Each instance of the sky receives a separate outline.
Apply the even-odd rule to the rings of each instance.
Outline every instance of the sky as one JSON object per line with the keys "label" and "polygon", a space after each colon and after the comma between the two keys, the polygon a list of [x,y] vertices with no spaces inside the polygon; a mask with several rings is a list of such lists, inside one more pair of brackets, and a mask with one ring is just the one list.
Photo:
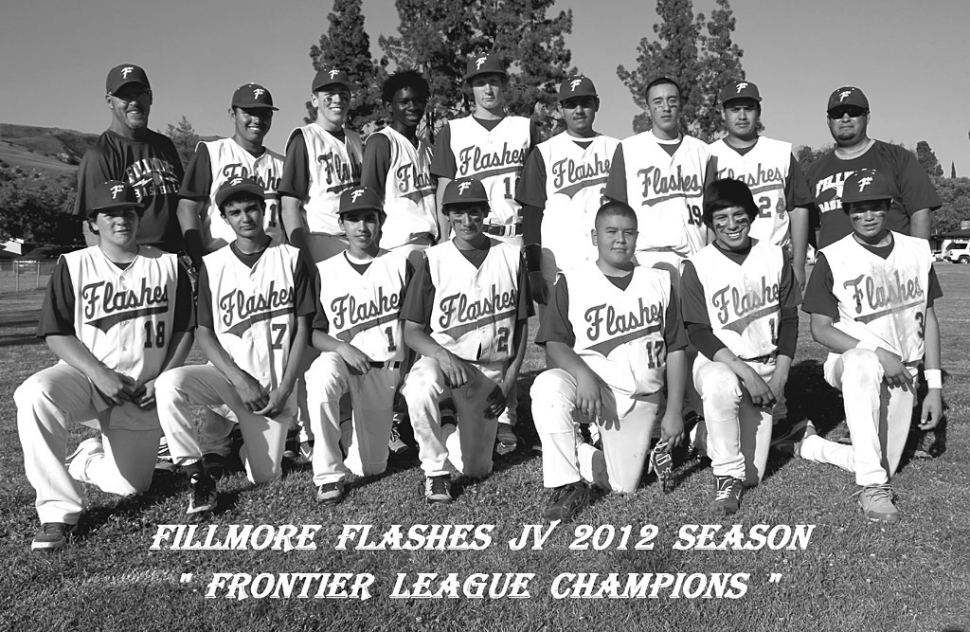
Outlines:
{"label": "sky", "polygon": [[[104,102],[104,79],[110,67],[125,62],[145,67],[155,93],[150,126],[162,131],[185,115],[201,135],[232,135],[227,111],[233,90],[250,81],[267,86],[280,109],[266,143],[281,153],[288,131],[301,124],[313,72],[308,50],[327,29],[332,0],[168,0],[161,2],[118,0],[17,0],[5,4],[0,29],[0,122],[65,128],[98,134],[108,126],[109,114]],[[970,3],[965,0],[812,0],[732,0],[737,26],[733,40],[745,51],[742,60],[748,80],[758,84],[763,98],[763,120],[767,135],[799,145],[819,146],[831,141],[824,118],[828,95],[843,84],[862,87],[871,103],[870,136],[914,147],[919,140],[928,140],[948,175],[953,160],[959,175],[970,175],[970,83],[964,68],[970,47],[966,26],[970,21]],[[615,75],[617,65],[635,66],[638,43],[657,20],[654,3],[647,0],[557,1],[556,9],[573,9],[573,32],[565,39],[573,54],[573,64],[595,81],[602,103],[596,129],[621,138],[632,134],[632,117],[638,112],[630,94]],[[363,0],[365,23],[376,56],[378,35],[397,35],[398,17],[392,0]],[[715,0],[694,0],[694,11],[709,12]]]}

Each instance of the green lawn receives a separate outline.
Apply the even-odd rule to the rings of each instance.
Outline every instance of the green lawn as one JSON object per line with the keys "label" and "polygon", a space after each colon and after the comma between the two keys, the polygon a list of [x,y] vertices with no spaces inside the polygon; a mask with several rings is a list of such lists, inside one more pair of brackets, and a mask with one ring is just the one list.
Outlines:
{"label": "green lawn", "polygon": [[[341,505],[328,509],[314,504],[310,471],[291,471],[279,483],[253,488],[239,474],[222,483],[220,509],[210,520],[221,540],[231,525],[318,525],[315,550],[247,550],[237,551],[151,550],[159,525],[184,524],[185,480],[159,473],[149,494],[123,501],[88,488],[89,510],[71,547],[54,555],[31,554],[29,544],[37,525],[33,491],[24,476],[11,393],[25,377],[54,361],[46,346],[32,338],[42,293],[0,294],[0,444],[2,561],[7,570],[0,578],[0,630],[425,630],[437,632],[449,630],[955,630],[970,629],[970,435],[966,422],[970,403],[970,268],[937,263],[945,297],[937,306],[944,338],[945,399],[949,407],[948,450],[937,460],[907,462],[894,480],[903,521],[892,528],[866,523],[850,495],[856,488],[848,473],[774,454],[764,483],[745,497],[741,512],[727,521],[714,518],[705,510],[712,497],[712,477],[706,462],[690,461],[677,468],[674,488],[665,495],[651,476],[635,495],[603,497],[579,516],[579,525],[591,525],[603,550],[571,550],[578,524],[558,526],[540,550],[511,550],[508,541],[521,536],[523,525],[542,524],[541,460],[525,449],[496,459],[495,473],[482,482],[466,481],[454,505],[430,508],[423,503],[423,477],[414,457],[394,460],[388,474],[355,485]],[[300,598],[300,582],[290,598],[234,599],[204,597],[216,573],[248,574],[341,573],[373,575],[369,600]],[[805,550],[681,550],[675,547],[682,524],[740,525],[745,533],[755,525],[815,525]],[[480,532],[454,541],[490,542],[483,550],[361,550],[336,548],[347,525],[372,525],[369,541],[376,542],[396,524],[406,533],[414,525],[478,525]],[[841,433],[839,396],[821,381],[822,348],[811,342],[805,322],[790,388],[790,409],[810,415],[824,432]],[[429,586],[433,593],[447,574],[457,573],[459,584],[472,574],[532,573],[528,598],[391,598],[399,573],[412,593],[420,572],[440,574]],[[628,580],[643,581],[645,598],[552,598],[555,579],[564,591],[587,579],[594,595],[614,572],[621,593]],[[528,386],[543,360],[532,346],[521,386],[520,417],[528,428]],[[652,549],[636,550],[642,527],[648,526]],[[729,582],[721,599],[707,582]],[[651,584],[659,579],[679,581],[678,588]],[[266,578],[259,578],[247,590],[266,588]],[[318,575],[308,590],[312,598],[321,584]]]}

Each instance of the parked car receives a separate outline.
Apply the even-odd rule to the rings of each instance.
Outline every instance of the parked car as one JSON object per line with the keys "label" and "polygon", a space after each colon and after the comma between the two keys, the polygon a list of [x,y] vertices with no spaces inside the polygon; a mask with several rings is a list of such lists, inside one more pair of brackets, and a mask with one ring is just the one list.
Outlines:
{"label": "parked car", "polygon": [[946,252],[945,256],[951,263],[970,264],[970,242],[966,242],[962,243],[954,243],[950,245]]}

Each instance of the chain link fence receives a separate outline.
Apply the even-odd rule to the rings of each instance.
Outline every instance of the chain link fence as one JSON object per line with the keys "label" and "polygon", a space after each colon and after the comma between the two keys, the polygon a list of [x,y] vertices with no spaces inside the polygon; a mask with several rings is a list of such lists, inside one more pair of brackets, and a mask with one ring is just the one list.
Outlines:
{"label": "chain link fence", "polygon": [[0,260],[0,294],[16,292],[32,291],[45,288],[56,264],[56,260],[52,259],[38,260],[31,260],[20,259],[16,260]]}

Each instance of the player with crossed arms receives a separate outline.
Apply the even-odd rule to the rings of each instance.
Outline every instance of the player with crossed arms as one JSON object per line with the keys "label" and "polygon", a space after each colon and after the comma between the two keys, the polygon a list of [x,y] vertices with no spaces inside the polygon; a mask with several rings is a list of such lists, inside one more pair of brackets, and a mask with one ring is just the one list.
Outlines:
{"label": "player with crossed arms", "polygon": [[[664,272],[635,264],[634,257],[638,235],[636,212],[623,202],[609,201],[598,210],[592,235],[598,254],[597,260],[562,272],[554,287],[552,300],[544,314],[536,342],[545,347],[549,366],[554,366],[537,377],[531,390],[533,419],[543,446],[543,484],[553,490],[544,512],[545,519],[569,521],[589,502],[590,491],[586,479],[603,490],[633,493],[639,484],[658,417],[666,375],[667,401],[661,424],[661,440],[674,447],[683,439],[682,408],[687,369],[684,348],[687,342],[670,276]],[[602,451],[580,440],[575,423],[598,425]]]}
{"label": "player with crossed arms", "polygon": [[[38,331],[60,362],[29,377],[14,393],[18,427],[27,478],[36,491],[36,507],[42,525],[33,540],[31,549],[45,551],[64,547],[84,508],[80,482],[94,484],[105,492],[129,496],[150,488],[161,429],[156,409],[157,378],[167,370],[184,362],[192,345],[194,321],[191,282],[174,255],[136,243],[141,209],[132,186],[120,181],[107,181],[94,188],[87,209],[91,233],[99,237],[98,244],[61,256],[48,285]],[[81,442],[76,451],[65,460],[68,426],[76,421],[100,430],[100,435]]]}
{"label": "player with crossed arms", "polygon": [[899,518],[890,481],[898,466],[912,421],[918,365],[923,364],[928,390],[920,414],[920,430],[932,429],[941,421],[942,393],[940,334],[933,303],[942,295],[927,240],[892,231],[887,226],[892,200],[891,188],[884,173],[863,168],[846,178],[840,198],[853,233],[821,249],[807,288],[802,309],[811,315],[812,337],[831,351],[824,365],[825,381],[842,391],[847,425],[851,435],[851,445],[842,445],[819,437],[810,424],[803,439],[796,447],[796,454],[807,460],[833,464],[855,474],[859,503],[867,520],[894,524]]}
{"label": "player with crossed arms", "polygon": [[239,423],[244,442],[240,454],[250,481],[263,484],[281,477],[283,450],[289,424],[296,414],[295,386],[309,337],[309,320],[314,311],[309,275],[295,247],[275,242],[264,232],[264,187],[251,178],[236,178],[225,182],[215,197],[222,215],[236,234],[236,240],[204,257],[198,284],[199,346],[210,364],[182,367],[157,382],[159,415],[174,461],[188,473],[192,492],[187,511],[190,515],[214,510],[216,501],[215,483],[206,470],[191,413],[191,405],[209,406],[224,417]]}
{"label": "player with crossed arms", "polygon": [[[422,266],[409,285],[402,312],[406,345],[421,355],[405,379],[403,390],[426,478],[425,496],[428,503],[449,503],[453,500],[447,461],[470,478],[480,478],[490,474],[498,419],[515,384],[524,355],[528,318],[532,309],[520,248],[488,238],[483,229],[490,206],[483,184],[472,178],[462,178],[448,183],[442,200],[455,234],[453,239],[428,249]],[[442,398],[450,396],[454,399],[458,424],[442,424],[438,406]]]}
{"label": "player with crossed arms", "polygon": [[[343,192],[340,204],[340,225],[349,242],[346,252],[318,264],[319,295],[311,342],[321,353],[306,373],[309,413],[315,442],[312,462],[318,502],[337,505],[344,497],[347,473],[362,476],[380,474],[386,469],[391,428],[393,399],[401,380],[401,368],[406,352],[403,337],[403,323],[399,320],[405,289],[412,270],[404,252],[390,252],[380,248],[381,230],[386,218],[378,193],[363,186]],[[352,425],[341,426],[340,400],[349,392],[353,410]],[[343,442],[347,458],[340,453],[343,428],[350,430]]]}

